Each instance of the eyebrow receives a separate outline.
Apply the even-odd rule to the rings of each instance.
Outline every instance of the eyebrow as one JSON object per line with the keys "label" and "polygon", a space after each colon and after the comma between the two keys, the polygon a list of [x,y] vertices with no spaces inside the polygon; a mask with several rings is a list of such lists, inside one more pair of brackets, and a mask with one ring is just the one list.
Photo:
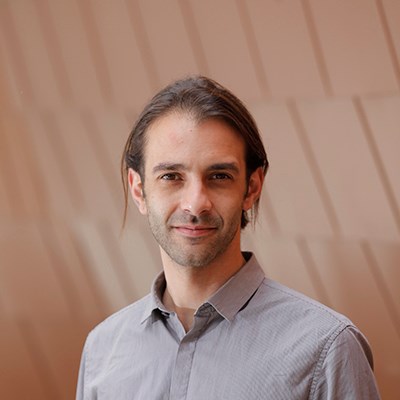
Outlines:
{"label": "eyebrow", "polygon": [[185,170],[188,168],[183,165],[184,164],[176,163],[160,163],[153,167],[152,171],[153,173],[157,173],[163,171],[168,171]]}
{"label": "eyebrow", "polygon": [[208,167],[207,170],[214,171],[226,170],[238,173],[240,172],[239,169],[238,165],[235,163],[215,163],[217,164],[213,164]]}

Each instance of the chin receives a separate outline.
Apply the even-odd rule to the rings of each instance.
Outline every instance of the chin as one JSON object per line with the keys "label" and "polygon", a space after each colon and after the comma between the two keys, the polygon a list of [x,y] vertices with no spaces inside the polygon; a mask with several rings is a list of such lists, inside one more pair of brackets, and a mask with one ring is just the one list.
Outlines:
{"label": "chin", "polygon": [[206,268],[209,264],[213,262],[218,255],[216,254],[209,254],[195,255],[192,253],[187,255],[183,254],[176,255],[174,254],[169,254],[170,258],[177,264],[183,267],[192,268]]}

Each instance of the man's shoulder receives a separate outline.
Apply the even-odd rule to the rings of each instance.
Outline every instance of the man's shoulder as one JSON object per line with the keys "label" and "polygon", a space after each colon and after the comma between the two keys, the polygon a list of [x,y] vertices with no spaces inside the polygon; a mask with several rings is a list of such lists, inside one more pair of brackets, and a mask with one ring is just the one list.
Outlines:
{"label": "man's shoulder", "polygon": [[316,328],[322,328],[338,330],[342,329],[347,326],[353,326],[351,320],[342,314],[332,309],[326,305],[299,292],[273,280],[265,278],[260,287],[258,298],[259,304],[269,316],[273,315],[275,320],[281,321],[284,324],[290,324],[298,327],[302,325],[311,329]]}
{"label": "man's shoulder", "polygon": [[151,300],[151,295],[149,294],[142,298],[128,305],[109,316],[97,325],[88,335],[88,341],[107,341],[114,336],[120,334],[128,329],[133,330],[138,329],[140,326],[145,314]]}

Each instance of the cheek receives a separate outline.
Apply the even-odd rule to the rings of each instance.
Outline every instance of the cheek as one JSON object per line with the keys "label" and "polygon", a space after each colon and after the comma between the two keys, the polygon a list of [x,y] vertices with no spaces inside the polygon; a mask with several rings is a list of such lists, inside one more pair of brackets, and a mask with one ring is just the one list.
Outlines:
{"label": "cheek", "polygon": [[246,199],[242,196],[238,196],[237,194],[226,198],[224,202],[219,204],[216,208],[217,212],[225,219],[230,218],[235,218],[241,215],[243,209],[246,209]]}
{"label": "cheek", "polygon": [[146,204],[147,214],[152,216],[153,218],[158,220],[163,219],[163,220],[167,219],[172,212],[172,207],[170,206],[170,202],[166,196],[149,196],[145,202]]}

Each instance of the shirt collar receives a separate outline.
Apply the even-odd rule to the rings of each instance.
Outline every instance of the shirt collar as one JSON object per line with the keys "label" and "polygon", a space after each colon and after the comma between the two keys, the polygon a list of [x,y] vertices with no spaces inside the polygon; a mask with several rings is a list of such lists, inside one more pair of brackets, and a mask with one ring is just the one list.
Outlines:
{"label": "shirt collar", "polygon": [[264,279],[265,275],[256,258],[252,253],[243,253],[244,257],[248,260],[244,266],[234,275],[206,302],[212,305],[222,317],[230,321],[231,321],[239,311],[245,307],[250,299],[259,287]]}
{"label": "shirt collar", "polygon": [[141,323],[144,323],[147,319],[151,318],[152,322],[154,322],[160,314],[170,314],[165,307],[162,302],[162,298],[166,285],[165,276],[162,270],[156,277],[153,282],[151,288],[150,294],[148,296],[149,300],[145,309],[142,316]]}
{"label": "shirt collar", "polygon": [[[204,303],[209,304],[224,318],[231,321],[240,310],[245,307],[248,302],[263,281],[265,275],[254,254],[248,252],[243,254],[247,261],[243,267],[234,275]],[[149,296],[148,304],[144,311],[141,321],[142,323],[149,319],[153,322],[163,314],[165,315],[170,313],[165,307],[162,302],[162,296],[166,285],[164,272],[161,272],[153,282]]]}

